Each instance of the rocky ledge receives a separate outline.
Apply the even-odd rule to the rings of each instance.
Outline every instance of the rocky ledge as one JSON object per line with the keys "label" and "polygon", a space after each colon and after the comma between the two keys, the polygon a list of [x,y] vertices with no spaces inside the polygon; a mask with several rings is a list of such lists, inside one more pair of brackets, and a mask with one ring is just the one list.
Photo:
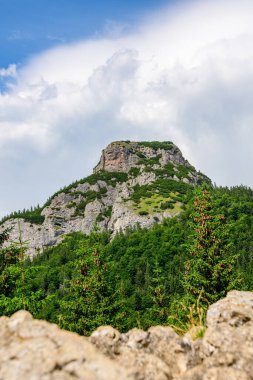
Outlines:
{"label": "rocky ledge", "polygon": [[124,335],[109,326],[101,327],[94,332],[90,338],[82,337],[76,334],[60,330],[57,326],[43,321],[33,320],[32,316],[26,311],[19,311],[9,318],[5,317],[0,318],[0,380],[70,380],[74,379],[97,380],[174,380],[253,380],[253,292],[247,292],[231,291],[227,296],[210,307],[207,314],[207,327],[204,338],[192,341],[189,334],[180,338],[170,327],[160,326],[152,327],[146,332],[135,328]]}

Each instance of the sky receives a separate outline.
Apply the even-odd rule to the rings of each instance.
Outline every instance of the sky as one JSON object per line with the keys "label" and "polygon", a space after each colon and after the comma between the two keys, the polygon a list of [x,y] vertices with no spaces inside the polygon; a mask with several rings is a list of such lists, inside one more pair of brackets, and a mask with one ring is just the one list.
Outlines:
{"label": "sky", "polygon": [[98,161],[102,149],[109,143],[116,140],[170,140],[177,144],[191,164],[211,178],[217,185],[232,186],[241,184],[253,187],[251,171],[253,155],[252,143],[253,135],[253,1],[246,0],[114,0],[0,0],[0,169],[1,173],[0,192],[0,217],[13,211],[44,203],[48,197],[60,188],[91,173],[92,169]]}

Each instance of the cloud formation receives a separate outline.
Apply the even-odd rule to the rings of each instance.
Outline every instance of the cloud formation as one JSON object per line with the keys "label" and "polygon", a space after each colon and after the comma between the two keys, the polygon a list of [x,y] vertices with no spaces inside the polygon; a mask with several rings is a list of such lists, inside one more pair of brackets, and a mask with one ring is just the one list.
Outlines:
{"label": "cloud formation", "polygon": [[[253,186],[250,169],[253,157],[251,146],[253,135],[252,123],[253,97],[253,58],[252,54],[253,26],[251,19],[253,4],[247,0],[213,0],[209,1],[189,1],[178,7],[164,9],[145,19],[133,33],[116,32],[97,38],[57,47],[34,57],[23,67],[15,71],[16,83],[9,91],[0,95],[0,169],[4,176],[4,185],[0,192],[0,202],[6,199],[6,205],[0,205],[0,212],[42,202],[55,190],[75,179],[85,176],[98,159],[100,149],[113,140],[124,139],[171,140],[178,144],[189,161],[219,184],[226,185],[242,184]],[[11,66],[7,69],[0,69],[0,75],[4,76],[7,71],[11,72]]]}
{"label": "cloud formation", "polygon": [[0,78],[3,77],[11,77],[15,78],[16,76],[16,66],[15,64],[11,64],[6,68],[0,68]]}

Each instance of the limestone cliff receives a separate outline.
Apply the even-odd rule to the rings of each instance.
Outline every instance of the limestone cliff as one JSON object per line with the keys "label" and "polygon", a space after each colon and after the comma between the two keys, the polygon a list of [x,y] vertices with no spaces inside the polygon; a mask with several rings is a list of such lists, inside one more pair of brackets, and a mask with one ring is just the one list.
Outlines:
{"label": "limestone cliff", "polygon": [[0,317],[0,380],[72,380],[76,379],[95,380],[222,380],[253,380],[253,362],[252,358],[253,336],[253,293],[232,291],[226,297],[210,307],[207,314],[207,328],[203,338],[192,341],[189,333],[182,337],[178,336],[170,326],[155,326],[146,331],[135,329],[123,334],[109,326],[100,327],[88,338],[61,330],[55,325],[42,321],[34,320],[28,312],[20,311],[9,318],[5,317]]}
{"label": "limestone cliff", "polygon": [[128,172],[133,167],[138,167],[139,165],[140,158],[149,159],[157,157],[159,158],[159,163],[163,166],[169,163],[180,164],[190,167],[189,163],[184,159],[180,150],[171,142],[142,142],[142,143],[126,141],[116,141],[108,145],[102,152],[100,160],[98,164],[94,169],[95,173],[103,170],[111,172]]}
{"label": "limestone cliff", "polygon": [[138,224],[142,227],[149,227],[156,222],[160,222],[165,218],[172,217],[179,213],[183,204],[184,196],[188,189],[205,180],[209,180],[203,174],[196,172],[195,168],[188,163],[177,146],[170,142],[140,142],[118,141],[110,144],[103,151],[99,163],[94,169],[93,174],[68,186],[54,195],[41,211],[42,224],[35,223],[27,218],[10,218],[4,222],[0,228],[11,228],[10,241],[18,241],[21,230],[23,240],[27,242],[29,247],[28,254],[34,255],[45,247],[57,244],[66,233],[78,231],[89,234],[95,225],[102,230],[110,230],[113,235],[119,231],[123,231]]}

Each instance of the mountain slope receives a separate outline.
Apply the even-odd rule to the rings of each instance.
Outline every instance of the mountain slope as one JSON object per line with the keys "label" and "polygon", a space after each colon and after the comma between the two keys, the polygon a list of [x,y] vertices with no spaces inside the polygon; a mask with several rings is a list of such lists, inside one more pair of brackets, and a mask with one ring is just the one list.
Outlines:
{"label": "mountain slope", "polygon": [[194,186],[204,181],[211,182],[207,177],[195,170],[183,156],[178,147],[171,142],[140,142],[118,141],[110,144],[103,150],[99,163],[93,170],[93,174],[64,188],[51,197],[49,201],[41,209],[20,213],[15,213],[10,217],[3,220],[1,229],[12,227],[10,240],[17,241],[21,232],[23,240],[28,242],[28,253],[33,256],[43,248],[58,244],[66,233],[79,231],[88,234],[96,227],[101,230],[110,230],[114,236],[119,230],[123,231],[138,224],[142,227],[149,227],[156,222],[160,222],[165,218],[172,217],[178,214],[182,209],[186,193]]}

